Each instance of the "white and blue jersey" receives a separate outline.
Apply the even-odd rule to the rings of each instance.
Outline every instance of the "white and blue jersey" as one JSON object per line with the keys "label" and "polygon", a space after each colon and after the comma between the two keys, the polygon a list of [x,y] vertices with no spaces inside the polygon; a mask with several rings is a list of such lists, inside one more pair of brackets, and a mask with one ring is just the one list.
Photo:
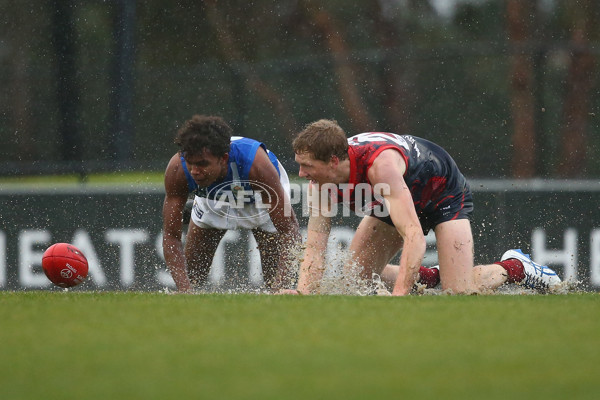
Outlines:
{"label": "white and blue jersey", "polygon": [[252,188],[252,183],[249,178],[249,174],[259,148],[263,148],[278,173],[280,182],[289,200],[290,193],[289,179],[285,170],[274,154],[268,150],[264,144],[252,139],[236,136],[231,138],[227,175],[223,180],[214,183],[207,187],[199,187],[192,177],[187,168],[185,161],[181,156],[181,161],[188,184],[189,191],[195,195],[191,217],[194,224],[202,228],[209,228],[230,230],[235,229],[259,229],[269,232],[277,232],[270,218],[269,208],[256,201],[261,198],[256,192],[261,190],[259,182],[253,182],[258,189]]}
{"label": "white and blue jersey", "polygon": [[[199,187],[190,174],[182,155],[181,161],[188,184],[189,193],[194,193],[196,196],[214,199],[217,195],[230,194],[235,197],[240,190],[244,190],[247,193],[251,193],[252,189],[249,178],[249,173],[259,147],[261,147],[266,151],[271,162],[277,170],[279,175],[281,175],[278,159],[275,154],[269,151],[264,143],[248,138],[237,136],[232,136],[229,155],[227,176],[221,181],[216,182],[207,187]],[[248,201],[252,201],[252,197],[248,197]]]}

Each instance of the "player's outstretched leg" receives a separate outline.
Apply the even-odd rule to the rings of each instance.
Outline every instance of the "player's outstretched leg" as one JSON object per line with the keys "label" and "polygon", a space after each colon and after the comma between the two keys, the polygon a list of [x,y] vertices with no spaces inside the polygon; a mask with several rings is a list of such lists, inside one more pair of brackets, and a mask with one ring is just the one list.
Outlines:
{"label": "player's outstretched leg", "polygon": [[[419,274],[417,280],[417,282],[423,285],[427,288],[434,288],[440,283],[439,264],[432,267],[421,266],[419,270]],[[399,272],[399,265],[391,264],[387,264],[380,276],[382,280],[390,290],[394,285]]]}
{"label": "player's outstretched leg", "polygon": [[560,283],[561,281],[555,271],[546,266],[543,266],[532,261],[529,255],[524,253],[519,249],[512,249],[505,252],[500,261],[513,260],[511,259],[518,260],[522,264],[524,277],[520,282],[515,282],[517,283],[530,288],[540,290],[545,290]]}

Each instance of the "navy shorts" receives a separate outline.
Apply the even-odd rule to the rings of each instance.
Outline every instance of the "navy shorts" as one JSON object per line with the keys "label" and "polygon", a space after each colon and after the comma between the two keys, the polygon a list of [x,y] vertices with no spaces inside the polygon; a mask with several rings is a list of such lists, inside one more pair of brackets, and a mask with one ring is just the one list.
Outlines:
{"label": "navy shorts", "polygon": [[[415,206],[417,213],[424,235],[428,234],[430,230],[435,228],[438,224],[452,220],[465,219],[471,220],[474,207],[472,193],[468,184],[464,179],[459,179],[460,185],[445,187],[444,191],[439,194],[437,202],[431,202],[423,208],[419,207],[417,200]],[[368,215],[372,216],[387,224],[394,226],[391,218],[389,212],[379,213],[375,214],[372,207],[371,211]],[[416,196],[413,192],[413,200]]]}

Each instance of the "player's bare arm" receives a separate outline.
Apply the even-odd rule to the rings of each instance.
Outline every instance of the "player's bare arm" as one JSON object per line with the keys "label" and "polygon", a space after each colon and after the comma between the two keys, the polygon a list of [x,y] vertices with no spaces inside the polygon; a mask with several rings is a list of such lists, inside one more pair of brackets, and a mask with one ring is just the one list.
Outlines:
{"label": "player's bare arm", "polygon": [[403,249],[400,261],[400,270],[393,289],[392,295],[408,295],[417,278],[419,269],[426,249],[426,244],[420,223],[413,204],[413,200],[410,192],[404,181],[403,176],[406,169],[406,163],[398,151],[390,149],[382,152],[375,160],[368,173],[369,179],[374,188],[380,187],[392,220],[396,229],[403,239]]}
{"label": "player's bare arm", "polygon": [[269,207],[270,218],[278,232],[280,236],[279,242],[281,247],[279,266],[279,276],[277,280],[281,283],[287,270],[287,267],[292,259],[294,249],[301,244],[301,238],[298,221],[291,207],[290,200],[281,184],[278,172],[273,165],[264,149],[259,148],[249,173],[250,180],[257,182],[255,189],[259,191],[267,191],[267,193],[262,193],[263,204]]}
{"label": "player's bare arm", "polygon": [[320,283],[324,273],[325,267],[325,256],[331,228],[331,218],[322,215],[318,211],[310,215],[307,228],[307,238],[304,252],[300,267],[297,289],[298,293],[303,294],[311,294],[318,293]]}
{"label": "player's bare arm", "polygon": [[[310,212],[307,228],[307,238],[303,255],[300,266],[297,292],[301,294],[311,294],[319,292],[320,283],[324,273],[325,267],[325,257],[327,246],[332,224],[329,211],[331,206],[331,200],[328,193],[321,195],[318,184],[311,182],[308,187],[307,198],[307,206]],[[323,200],[326,204],[320,204]]]}
{"label": "player's bare arm", "polygon": [[179,154],[175,154],[171,159],[167,167],[164,180],[165,190],[165,197],[163,205],[163,252],[166,263],[176,284],[178,290],[183,292],[191,290],[191,285],[187,272],[181,237],[182,237],[182,216],[184,207],[188,197],[188,188],[184,173],[182,168]]}

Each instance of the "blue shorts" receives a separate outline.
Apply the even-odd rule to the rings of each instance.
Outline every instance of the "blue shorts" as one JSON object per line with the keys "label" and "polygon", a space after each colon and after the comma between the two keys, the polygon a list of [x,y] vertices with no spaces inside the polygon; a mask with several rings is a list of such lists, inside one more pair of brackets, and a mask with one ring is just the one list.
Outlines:
{"label": "blue shorts", "polygon": [[[464,179],[459,179],[463,186],[447,187],[440,194],[438,202],[429,204],[424,208],[415,207],[424,235],[428,234],[430,230],[435,228],[438,224],[452,220],[465,219],[471,220],[474,208],[472,193],[468,184]],[[369,215],[374,217],[390,225],[394,225],[388,212],[383,212],[384,216],[379,216],[374,213],[372,209]]]}

